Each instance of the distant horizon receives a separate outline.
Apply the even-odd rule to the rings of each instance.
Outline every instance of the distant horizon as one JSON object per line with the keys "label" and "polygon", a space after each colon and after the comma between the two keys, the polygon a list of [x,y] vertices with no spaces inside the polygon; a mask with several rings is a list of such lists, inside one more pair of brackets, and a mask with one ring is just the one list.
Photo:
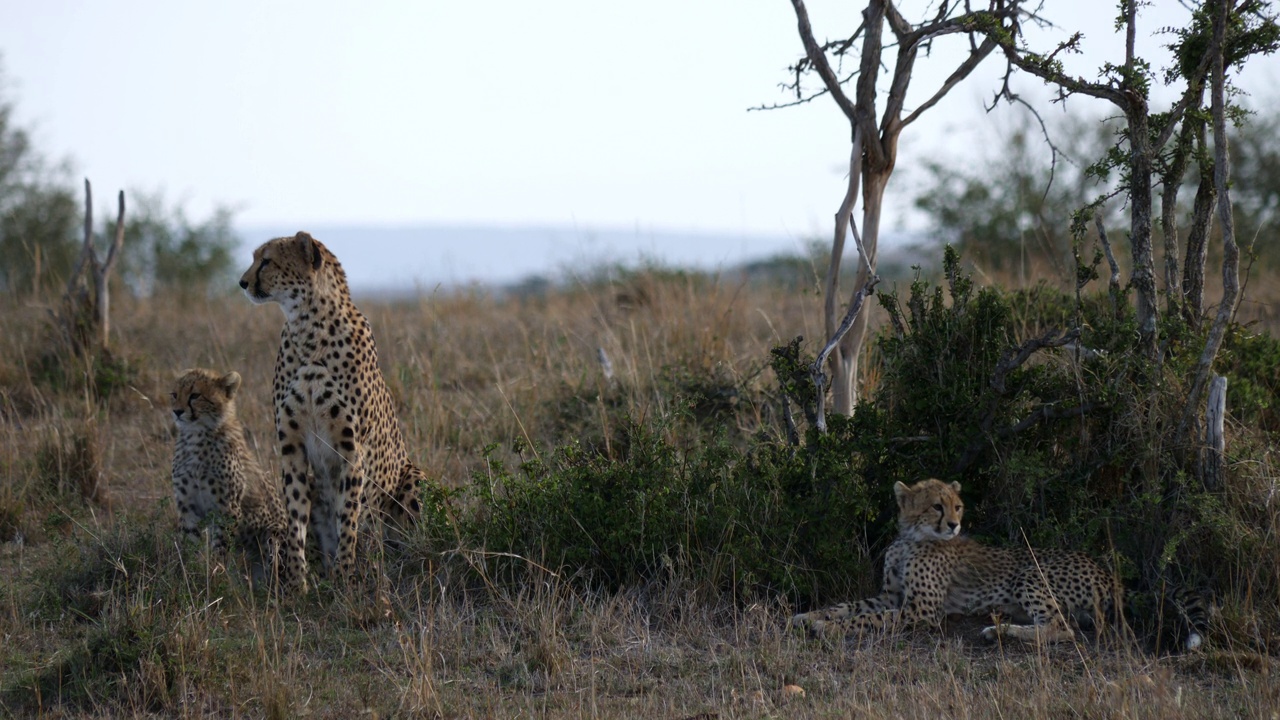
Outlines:
{"label": "distant horizon", "polygon": [[[547,224],[533,225],[426,223],[322,223],[318,224],[246,223],[235,226],[242,243],[236,264],[247,263],[252,249],[269,238],[291,235],[302,229],[314,235],[338,256],[354,291],[366,293],[424,291],[481,285],[502,287],[537,278],[556,280],[614,265],[629,267],[651,264],[674,268],[714,272],[777,256],[802,256],[811,238],[658,228],[572,227]],[[886,232],[882,238],[884,248],[899,246],[908,235]]]}

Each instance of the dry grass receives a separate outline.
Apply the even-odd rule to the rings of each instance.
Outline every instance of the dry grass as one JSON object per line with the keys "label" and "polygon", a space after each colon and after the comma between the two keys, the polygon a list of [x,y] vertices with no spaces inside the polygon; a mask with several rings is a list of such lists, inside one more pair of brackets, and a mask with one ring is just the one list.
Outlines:
{"label": "dry grass", "polygon": [[[1230,648],[1190,657],[1158,659],[1096,644],[1042,648],[976,646],[972,627],[839,644],[806,641],[783,631],[790,609],[769,600],[746,605],[674,578],[663,584],[595,595],[548,571],[519,584],[489,577],[462,556],[427,558],[425,568],[391,560],[371,592],[322,589],[305,599],[278,603],[247,588],[237,560],[228,567],[178,546],[169,483],[171,425],[165,400],[174,374],[192,365],[239,371],[246,380],[238,407],[265,463],[272,464],[269,390],[281,315],[233,296],[180,307],[169,301],[117,301],[115,346],[137,369],[136,381],[101,405],[87,392],[39,379],[46,346],[43,309],[6,298],[0,304],[0,714],[46,716],[484,717],[527,715],[623,717],[1273,717],[1280,700],[1273,660]],[[683,367],[733,388],[734,416],[744,438],[772,425],[763,397],[773,380],[766,368],[768,349],[798,335],[816,339],[822,321],[816,295],[696,277],[639,275],[620,282],[581,285],[533,299],[499,299],[481,294],[440,295],[400,304],[362,303],[378,338],[381,360],[416,458],[429,474],[452,486],[484,468],[483,448],[496,442],[503,454],[519,439],[544,447],[580,436],[608,444],[609,401],[636,415],[666,412]],[[603,378],[596,349],[609,355],[616,380]]]}

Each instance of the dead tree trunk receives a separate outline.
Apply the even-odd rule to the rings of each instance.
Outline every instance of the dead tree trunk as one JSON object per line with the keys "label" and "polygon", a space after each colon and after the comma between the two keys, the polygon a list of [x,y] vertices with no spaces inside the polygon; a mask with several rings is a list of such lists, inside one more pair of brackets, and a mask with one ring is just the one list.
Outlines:
{"label": "dead tree trunk", "polygon": [[[99,259],[94,240],[91,182],[85,179],[85,204],[84,237],[81,253],[69,278],[64,298],[62,314],[58,321],[64,337],[76,355],[84,354],[93,345],[97,351],[108,351],[110,327],[110,275],[123,244],[124,234],[125,201],[123,190],[118,194],[118,215],[113,238],[104,258]],[[92,283],[92,296],[89,288]]]}

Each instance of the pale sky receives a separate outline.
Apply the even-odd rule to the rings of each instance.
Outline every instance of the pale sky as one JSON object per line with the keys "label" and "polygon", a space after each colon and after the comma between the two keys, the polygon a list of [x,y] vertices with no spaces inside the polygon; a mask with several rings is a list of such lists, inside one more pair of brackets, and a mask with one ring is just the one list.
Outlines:
{"label": "pale sky", "polygon": [[[106,198],[117,188],[162,190],[199,218],[217,203],[233,205],[243,225],[309,228],[329,224],[430,224],[652,229],[784,238],[826,233],[843,191],[849,134],[847,122],[828,98],[788,111],[746,112],[751,106],[788,100],[778,86],[802,51],[788,0],[723,0],[415,2],[215,2],[0,0],[0,51],[20,121],[34,127],[37,144],[55,158],[67,156]],[[962,158],[980,136],[973,128],[993,121],[979,107],[998,85],[1004,64],[992,58],[902,137],[901,179],[889,188],[890,228],[906,214],[911,166],[936,153]],[[1035,37],[1044,48],[1076,28],[1086,32],[1087,53],[1066,60],[1091,79],[1104,58],[1121,63],[1122,37],[1113,30],[1114,4],[1103,0],[1049,0],[1045,13],[1064,29]],[[932,59],[922,61],[908,101],[926,98],[966,52],[963,37],[939,40]],[[861,2],[813,0],[809,5],[818,40],[840,37],[856,27]],[[1187,13],[1176,0],[1154,0],[1145,28],[1185,24]],[[1258,88],[1276,81],[1274,58],[1253,73]],[[924,2],[901,3],[910,18],[924,17]],[[1102,108],[1074,100],[1067,110],[1097,114]],[[1041,83],[1023,78],[1018,87],[1034,92]],[[1148,51],[1170,39],[1147,37]]]}

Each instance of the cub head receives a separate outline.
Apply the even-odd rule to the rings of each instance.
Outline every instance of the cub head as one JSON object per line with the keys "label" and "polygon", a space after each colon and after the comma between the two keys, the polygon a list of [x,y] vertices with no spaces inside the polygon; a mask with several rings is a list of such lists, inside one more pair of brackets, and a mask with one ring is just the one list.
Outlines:
{"label": "cub head", "polygon": [[899,509],[899,532],[915,541],[948,540],[958,536],[961,530],[961,523],[964,507],[959,495],[961,487],[958,482],[946,483],[936,479],[927,479],[908,486],[901,482],[895,484],[894,491]]}
{"label": "cub head", "polygon": [[254,251],[252,264],[241,277],[239,284],[251,301],[257,304],[272,302],[280,303],[286,312],[306,303],[316,293],[324,294],[335,289],[346,290],[346,278],[334,255],[323,245],[309,234],[301,231],[294,236],[269,240]]}
{"label": "cub head", "polygon": [[235,416],[234,397],[242,382],[241,376],[234,371],[222,376],[210,370],[197,368],[186,371],[177,379],[174,390],[171,394],[171,408],[179,427],[193,427],[198,426],[210,429],[216,428]]}

